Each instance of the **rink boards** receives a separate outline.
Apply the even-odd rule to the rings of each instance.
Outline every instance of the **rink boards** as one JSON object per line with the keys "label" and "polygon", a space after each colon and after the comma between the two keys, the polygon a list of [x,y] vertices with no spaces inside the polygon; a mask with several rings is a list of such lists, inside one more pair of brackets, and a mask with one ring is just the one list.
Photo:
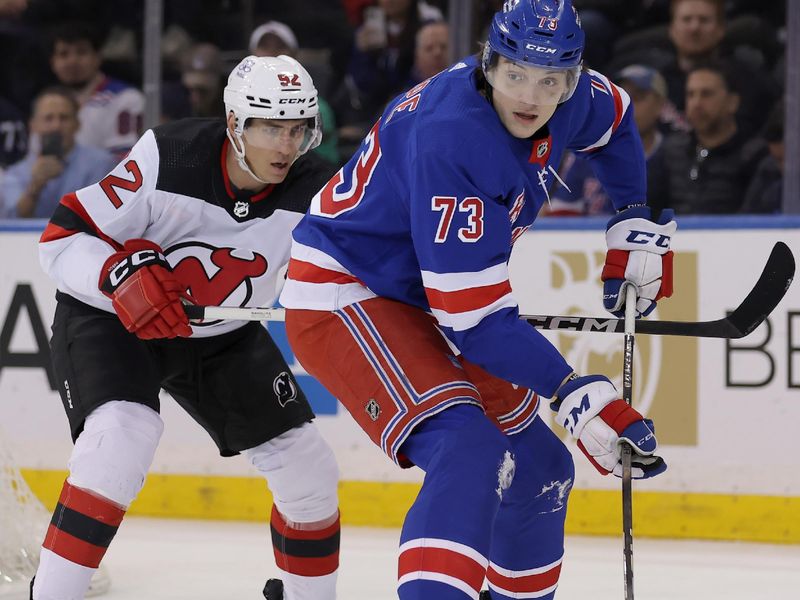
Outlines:
{"label": "rink boards", "polygon": [[[800,436],[800,285],[796,281],[768,321],[746,339],[732,341],[638,335],[634,382],[634,404],[655,420],[659,440],[670,469],[656,480],[634,484],[636,535],[751,540],[800,543]],[[71,446],[61,404],[45,365],[50,361],[46,341],[54,307],[54,289],[37,264],[36,245],[43,223],[0,223],[0,430],[35,491],[49,504],[55,503]],[[731,218],[713,220],[681,219],[673,247],[676,252],[675,297],[662,303],[651,318],[694,321],[717,319],[740,302],[755,282],[775,240],[783,240],[800,256],[800,218]],[[265,486],[241,458],[221,459],[203,431],[165,397],[162,408],[166,429],[145,488],[131,509],[134,513],[163,516],[264,520],[268,509]],[[600,221],[565,219],[538,223],[517,241],[511,265],[512,287],[524,313],[604,316],[599,279],[604,253],[603,225]],[[319,416],[318,423],[337,454],[342,473],[341,500],[344,523],[397,526],[418,489],[422,474],[416,469],[400,471],[373,446],[338,403],[307,375],[291,356],[281,324],[269,324],[270,331],[281,346]],[[601,477],[576,453],[576,479],[567,525],[572,533],[615,534],[619,531],[619,480]],[[622,337],[610,333],[546,333],[580,373],[603,372],[620,382]],[[540,414],[549,421],[550,412],[545,401]]]}

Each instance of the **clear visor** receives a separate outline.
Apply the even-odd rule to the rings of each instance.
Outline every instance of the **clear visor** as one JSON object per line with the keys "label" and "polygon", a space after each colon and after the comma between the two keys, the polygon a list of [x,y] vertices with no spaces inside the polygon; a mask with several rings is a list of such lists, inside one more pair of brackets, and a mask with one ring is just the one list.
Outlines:
{"label": "clear visor", "polygon": [[528,104],[541,106],[554,105],[564,102],[571,97],[575,89],[580,73],[580,66],[567,69],[553,69],[519,64],[501,57],[496,64],[485,70],[485,77],[494,90],[516,101]]}
{"label": "clear visor", "polygon": [[307,151],[316,138],[316,129],[309,126],[308,120],[298,121],[271,120],[267,119],[248,119],[242,134],[246,142],[250,145],[261,149],[274,150],[289,153],[303,153]]}

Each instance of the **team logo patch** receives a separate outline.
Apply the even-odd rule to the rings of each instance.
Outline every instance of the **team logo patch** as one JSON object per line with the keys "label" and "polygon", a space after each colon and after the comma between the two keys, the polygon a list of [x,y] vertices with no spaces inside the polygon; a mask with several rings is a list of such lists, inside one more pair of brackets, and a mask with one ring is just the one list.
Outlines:
{"label": "team logo patch", "polygon": [[377,421],[379,417],[381,410],[380,406],[376,400],[370,399],[366,405],[365,409],[368,414],[373,421]]}
{"label": "team logo patch", "polygon": [[[178,280],[185,285],[196,302],[203,305],[222,306],[246,306],[251,302],[255,279],[267,274],[269,265],[265,257],[249,250],[234,248],[220,248],[198,241],[176,244],[165,251],[174,273]],[[198,326],[212,326],[220,321],[205,321]]]}
{"label": "team logo patch", "polygon": [[234,206],[233,211],[234,215],[239,218],[244,218],[249,214],[250,206],[248,202],[241,201],[237,201]]}
{"label": "team logo patch", "polygon": [[273,381],[273,390],[281,407],[285,407],[288,403],[297,399],[297,388],[291,376],[288,372],[284,371],[279,374]]}
{"label": "team logo patch", "polygon": [[549,149],[549,143],[546,139],[538,144],[536,151],[537,158],[541,158],[545,156]]}

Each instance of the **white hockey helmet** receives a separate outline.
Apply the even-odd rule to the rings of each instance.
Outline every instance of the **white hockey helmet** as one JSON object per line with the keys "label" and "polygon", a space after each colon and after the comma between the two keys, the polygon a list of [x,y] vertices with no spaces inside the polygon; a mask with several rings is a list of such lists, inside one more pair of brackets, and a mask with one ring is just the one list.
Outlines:
{"label": "white hockey helmet", "polygon": [[275,57],[257,57],[252,55],[243,59],[230,73],[224,92],[224,102],[227,115],[233,112],[235,119],[234,134],[242,149],[241,139],[247,120],[252,118],[285,120],[308,119],[308,132],[300,146],[298,156],[318,146],[322,138],[322,133],[320,123],[317,91],[310,76],[303,66],[294,58],[283,55]]}

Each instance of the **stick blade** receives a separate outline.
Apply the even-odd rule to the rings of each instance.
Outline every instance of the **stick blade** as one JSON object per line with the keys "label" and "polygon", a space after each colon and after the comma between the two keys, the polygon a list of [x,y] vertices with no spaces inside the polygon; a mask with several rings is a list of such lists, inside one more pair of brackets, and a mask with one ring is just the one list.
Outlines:
{"label": "stick blade", "polygon": [[735,330],[737,338],[747,336],[761,324],[780,302],[786,294],[795,274],[795,260],[789,247],[783,242],[779,241],[774,246],[762,273],[754,287],[744,300],[727,318]]}

